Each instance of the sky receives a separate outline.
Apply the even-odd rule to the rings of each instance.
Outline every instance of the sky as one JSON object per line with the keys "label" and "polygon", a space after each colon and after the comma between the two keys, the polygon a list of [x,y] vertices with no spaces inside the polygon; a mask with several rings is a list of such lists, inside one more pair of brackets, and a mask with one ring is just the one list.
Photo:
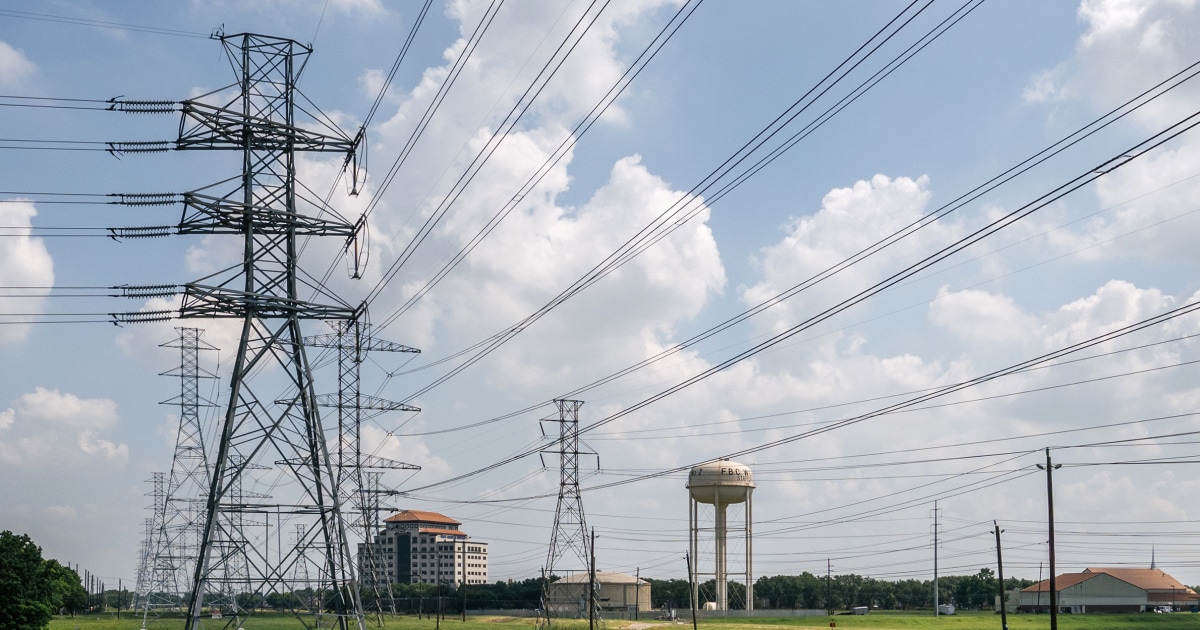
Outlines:
{"label": "sky", "polygon": [[[420,354],[373,353],[363,367],[366,391],[422,410],[376,416],[362,430],[370,453],[420,465],[420,472],[388,472],[393,508],[441,511],[491,548],[490,579],[534,578],[546,559],[559,476],[557,459],[536,454],[556,397],[582,399],[582,499],[601,569],[665,579],[686,576],[688,466],[728,455],[755,471],[753,575],[851,573],[883,579],[932,578],[935,554],[943,576],[995,568],[993,520],[1003,529],[1005,575],[1035,579],[1047,572],[1047,451],[1052,459],[1058,571],[1157,565],[1187,584],[1200,584],[1200,549],[1191,541],[1200,503],[1195,474],[1200,388],[1196,388],[1198,269],[1200,134],[1194,125],[1200,8],[1191,0],[761,2],[612,0],[531,102],[524,94],[588,6],[585,2],[502,3],[448,91],[438,96],[490,2],[434,3],[390,83],[386,80],[421,9],[418,2],[280,0],[100,3],[46,0],[0,11],[0,504],[0,528],[30,534],[46,554],[116,582],[134,580],[151,473],[171,468],[178,396],[176,326],[199,327],[215,350],[201,352],[209,431],[227,397],[238,326],[230,320],[189,319],[115,326],[108,313],[177,307],[178,302],[105,297],[122,284],[183,284],[237,263],[241,245],[231,236],[110,239],[106,227],[174,224],[180,208],[77,203],[111,193],[192,191],[238,174],[237,156],[205,151],[112,155],[105,141],[174,140],[179,116],[104,111],[107,98],[180,101],[228,87],[235,79],[214,32],[268,34],[313,46],[298,87],[308,102],[350,134],[367,122],[359,195],[351,196],[336,155],[300,156],[297,177],[345,217],[367,216],[366,255],[355,280],[335,238],[312,241],[300,266],[351,305],[366,301],[375,336],[421,349]],[[556,298],[651,225],[663,236],[565,301]],[[460,353],[537,313],[542,314],[468,366]],[[631,66],[643,69],[591,125],[579,126]],[[336,389],[336,366],[313,349],[317,392]],[[644,68],[637,59],[667,25],[679,26]],[[479,154],[491,155],[463,188],[456,184]],[[509,130],[504,118],[517,104],[529,106]],[[475,247],[467,247],[497,215],[504,217]],[[315,320],[306,335],[330,330]]]}

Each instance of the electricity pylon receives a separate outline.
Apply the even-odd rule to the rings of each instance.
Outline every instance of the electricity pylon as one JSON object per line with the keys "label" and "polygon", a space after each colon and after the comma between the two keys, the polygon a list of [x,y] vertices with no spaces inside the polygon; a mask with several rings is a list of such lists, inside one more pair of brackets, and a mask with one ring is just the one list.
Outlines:
{"label": "electricity pylon", "polygon": [[[344,498],[325,438],[300,324],[307,320],[353,320],[360,313],[299,270],[301,238],[325,236],[354,238],[357,226],[323,205],[315,216],[300,212],[304,200],[296,181],[297,152],[331,152],[345,155],[345,166],[353,163],[361,137],[342,134],[327,120],[301,126],[296,114],[319,110],[298,105],[296,83],[312,49],[289,39],[247,33],[219,36],[236,76],[236,84],[180,103],[182,118],[176,142],[120,143],[109,148],[124,153],[175,150],[222,150],[240,153],[241,175],[183,195],[184,214],[175,231],[181,234],[226,235],[241,237],[242,263],[183,286],[180,318],[237,318],[242,325],[230,375],[228,401],[211,460],[211,472],[185,630],[201,627],[202,606],[220,596],[221,576],[246,574],[245,590],[259,596],[282,595],[282,601],[291,601],[292,579],[302,564],[316,580],[314,591],[324,599],[310,615],[294,611],[305,627],[365,628],[342,512]],[[295,546],[273,550],[266,540],[250,540],[233,530],[241,515],[276,511],[291,524],[306,524],[305,539]],[[269,477],[273,504],[255,503],[254,483]],[[153,321],[165,317],[160,311],[118,316],[117,322]],[[164,287],[129,287],[126,295],[148,298]],[[222,627],[241,626],[241,609],[221,620]],[[121,232],[125,236],[154,236],[159,228]],[[138,112],[173,110],[152,102]],[[137,202],[156,206],[166,194]]]}
{"label": "electricity pylon", "polygon": [[[558,423],[558,436],[551,448],[545,449],[541,453],[557,454],[559,459],[560,482],[554,522],[547,554],[545,578],[543,582],[542,607],[545,616],[539,623],[548,626],[554,613],[559,612],[566,602],[552,601],[549,595],[549,581],[557,569],[565,569],[563,561],[568,556],[579,564],[569,567],[586,572],[590,566],[589,537],[579,484],[579,461],[581,455],[596,455],[594,451],[582,450],[579,435],[579,412],[583,401],[556,399],[554,402],[558,411],[558,419],[545,419],[541,421]],[[577,611],[581,616],[587,617],[588,608]],[[587,605],[594,608],[598,602],[590,600]]]}
{"label": "electricity pylon", "polygon": [[200,379],[215,377],[199,365],[200,350],[216,350],[201,339],[203,332],[195,328],[177,328],[179,339],[161,346],[180,349],[180,368],[163,373],[180,378],[180,395],[163,403],[179,406],[180,415],[171,470],[164,480],[155,477],[155,500],[160,502],[153,523],[154,531],[149,539],[146,579],[139,580],[139,602],[143,615],[142,628],[146,627],[150,616],[168,608],[178,608],[186,598],[189,581],[195,570],[196,550],[200,538],[202,498],[208,490],[211,478],[206,447],[206,435],[211,433],[201,423],[200,408],[212,405],[200,393]]}
{"label": "electricity pylon", "polygon": [[379,567],[380,555],[373,542],[380,517],[380,477],[383,470],[420,470],[419,466],[364,453],[361,432],[364,422],[382,413],[393,411],[419,412],[420,408],[363,394],[361,383],[361,366],[369,352],[419,353],[419,349],[371,337],[369,326],[357,319],[329,322],[335,332],[306,338],[305,345],[332,349],[338,352],[338,393],[317,395],[318,405],[336,408],[338,423],[338,449],[336,455],[336,468],[341,496],[349,498],[355,517],[353,524],[359,529],[363,541],[357,553],[361,588],[372,595],[378,619],[382,623],[383,599],[382,587],[386,587],[389,609],[394,613],[395,607],[390,588],[381,578]]}

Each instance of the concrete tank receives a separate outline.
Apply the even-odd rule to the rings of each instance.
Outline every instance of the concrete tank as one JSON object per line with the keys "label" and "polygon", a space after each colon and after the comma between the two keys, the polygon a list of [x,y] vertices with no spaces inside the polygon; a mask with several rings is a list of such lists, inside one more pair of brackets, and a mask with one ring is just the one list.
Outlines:
{"label": "concrete tank", "polygon": [[[745,565],[746,609],[753,610],[753,577],[751,553],[751,514],[752,496],[755,484],[751,470],[746,466],[730,460],[723,459],[694,466],[691,470],[687,486],[690,495],[689,518],[689,538],[690,556],[699,562],[699,515],[697,504],[703,503],[715,506],[713,529],[715,548],[715,565],[713,573],[716,589],[714,606],[719,610],[728,610],[726,543],[727,532],[726,509],[728,505],[746,503],[744,528],[745,536]],[[698,604],[698,591],[700,570],[698,565],[691,578],[692,599]]]}
{"label": "concrete tank", "polygon": [[729,505],[745,502],[751,489],[756,488],[752,471],[746,466],[731,460],[723,459],[694,466],[691,470],[687,486],[692,498],[699,503]]}

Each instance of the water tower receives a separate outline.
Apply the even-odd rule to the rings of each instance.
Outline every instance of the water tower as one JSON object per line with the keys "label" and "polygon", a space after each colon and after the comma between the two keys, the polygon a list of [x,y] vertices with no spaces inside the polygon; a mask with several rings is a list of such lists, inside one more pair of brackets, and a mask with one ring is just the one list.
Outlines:
{"label": "water tower", "polygon": [[[730,460],[722,459],[694,466],[691,470],[687,486],[689,493],[689,544],[693,570],[691,583],[693,600],[700,606],[698,587],[702,581],[701,576],[712,576],[716,582],[715,605],[718,610],[728,610],[727,582],[730,575],[727,564],[727,535],[729,531],[726,512],[728,506],[745,503],[744,522],[733,529],[744,541],[744,559],[731,576],[744,577],[746,592],[746,610],[753,610],[753,586],[751,552],[752,495],[755,485],[752,472],[748,467]],[[711,571],[701,567],[698,555],[701,532],[709,529],[700,527],[700,504],[713,505],[713,521],[714,559]]]}

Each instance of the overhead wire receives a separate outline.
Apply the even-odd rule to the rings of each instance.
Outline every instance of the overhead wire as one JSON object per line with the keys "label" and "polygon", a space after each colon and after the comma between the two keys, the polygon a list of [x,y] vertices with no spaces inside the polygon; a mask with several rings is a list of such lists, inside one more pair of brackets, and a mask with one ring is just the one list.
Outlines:
{"label": "overhead wire", "polygon": [[[557,398],[571,398],[622,377],[701,342],[837,274],[851,266],[940,219],[1063,152],[1191,80],[1200,73],[1200,60],[1191,64],[1045,148],[922,217],[850,256],[786,290],[715,326],[620,371],[561,395]],[[468,348],[433,362],[400,373],[406,374],[432,367],[499,340],[508,331],[502,331]],[[547,405],[549,401],[542,402],[501,416],[463,426],[468,429],[519,416]]]}
{"label": "overhead wire", "polygon": [[[532,106],[535,101],[599,18],[611,0],[592,0],[533,80],[519,98],[461,174],[457,180],[405,246],[366,297],[365,302],[370,305],[378,297],[383,288],[389,284],[433,230],[447,214],[479,172]],[[370,205],[364,215],[369,214],[375,205]],[[388,173],[393,176],[394,170]]]}
{"label": "overhead wire", "polygon": [[116,30],[123,30],[153,34],[157,34],[193,38],[210,38],[212,34],[184,30],[97,20],[15,10],[11,9],[0,9],[0,15],[12,18],[95,27]]}
{"label": "overhead wire", "polygon": [[[892,33],[887,33],[896,23],[901,21],[918,0],[913,1],[797,100],[696,185],[612,253],[542,307],[516,324],[456,354],[460,356],[471,354],[470,358],[409,396],[406,400],[411,400],[449,380],[509,340],[553,309],[628,261],[630,252],[645,244],[659,231],[670,225],[692,200],[714,185],[781,131],[784,127],[807,109],[886,43],[933,3],[929,0],[915,14],[908,16]],[[865,56],[856,60],[874,41],[875,45]],[[828,85],[824,86],[846,66],[850,66]]]}
{"label": "overhead wire", "polygon": [[[954,242],[949,244],[834,305],[775,335],[668,388],[580,429],[581,434],[605,425],[674,394],[763,351],[859,303],[937,263],[1063,198],[1104,176],[1110,174],[1200,124],[1200,110],[1138,142],[1126,150],[1043,194],[1032,201],[1000,216]],[[528,456],[534,451],[525,450],[485,467],[448,479],[446,483],[477,475]],[[1018,369],[1039,364],[1058,357],[1058,353],[1051,353],[1009,369]],[[1185,307],[1168,312],[1172,318],[1187,312]],[[908,406],[925,401],[923,395],[903,405]],[[835,425],[804,434],[824,432],[843,425]],[[926,396],[940,396],[952,390],[940,390]],[[1088,346],[1073,347],[1063,355],[1083,349]],[[1004,374],[982,376],[984,382]]]}
{"label": "overhead wire", "polygon": [[471,253],[488,236],[498,227],[561,161],[613,104],[673,37],[699,6],[702,0],[689,0],[684,2],[669,21],[626,68],[622,74],[585,116],[566,135],[552,152],[533,173],[528,176],[519,188],[499,210],[493,214],[477,233],[419,289],[380,323],[380,327],[384,328],[397,320],[438,284]]}

